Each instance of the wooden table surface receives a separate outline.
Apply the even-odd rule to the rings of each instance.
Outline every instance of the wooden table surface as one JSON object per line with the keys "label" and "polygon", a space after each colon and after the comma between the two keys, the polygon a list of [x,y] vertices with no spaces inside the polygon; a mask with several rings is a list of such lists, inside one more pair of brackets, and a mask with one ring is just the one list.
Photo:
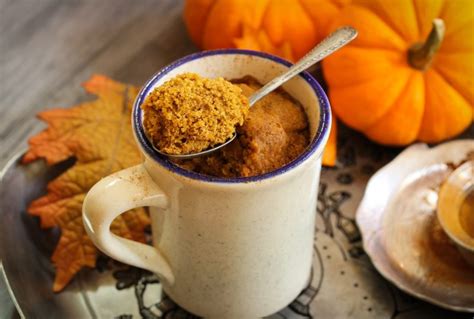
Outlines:
{"label": "wooden table surface", "polygon": [[118,80],[140,85],[164,65],[184,55],[197,50],[190,41],[181,18],[182,2],[175,0],[26,0],[0,0],[0,73],[1,77],[0,94],[0,117],[4,123],[0,129],[0,168],[16,152],[25,148],[28,137],[45,127],[34,117],[37,112],[50,107],[68,107],[86,98],[80,85],[94,73],[101,73]]}
{"label": "wooden table surface", "polygon": [[[164,65],[182,56],[197,50],[190,41],[181,18],[182,1],[171,0],[0,0],[0,118],[4,124],[0,127],[0,169],[4,166],[9,158],[14,154],[25,149],[29,137],[44,128],[43,124],[34,117],[36,113],[49,107],[67,107],[87,98],[80,85],[94,73],[101,73],[124,82],[140,85]],[[0,318],[16,318],[14,308],[6,291],[4,282],[0,275]]]}

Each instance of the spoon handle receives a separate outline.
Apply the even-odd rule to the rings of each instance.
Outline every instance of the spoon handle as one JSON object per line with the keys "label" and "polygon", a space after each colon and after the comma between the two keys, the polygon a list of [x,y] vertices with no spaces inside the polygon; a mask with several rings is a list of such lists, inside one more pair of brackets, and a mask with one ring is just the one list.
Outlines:
{"label": "spoon handle", "polygon": [[284,73],[274,79],[250,96],[249,101],[250,106],[252,106],[259,100],[266,95],[271,92],[284,83],[295,76],[339,49],[354,39],[357,35],[357,30],[349,26],[345,26],[338,29],[327,37]]}

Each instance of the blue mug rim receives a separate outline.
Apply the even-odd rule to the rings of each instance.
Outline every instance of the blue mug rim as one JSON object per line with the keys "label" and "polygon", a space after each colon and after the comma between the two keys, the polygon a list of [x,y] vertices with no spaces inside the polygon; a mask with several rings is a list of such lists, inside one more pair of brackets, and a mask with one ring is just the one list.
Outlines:
{"label": "blue mug rim", "polygon": [[158,153],[153,147],[146,135],[141,120],[141,105],[150,91],[159,80],[172,70],[179,66],[194,60],[209,56],[229,54],[238,54],[255,56],[271,60],[285,66],[290,67],[292,63],[282,58],[266,53],[252,50],[236,49],[219,49],[213,50],[202,51],[188,55],[166,66],[152,76],[143,86],[134,102],[132,114],[133,128],[137,139],[146,153],[163,167],[172,172],[185,177],[205,182],[233,184],[238,183],[245,183],[262,181],[282,174],[297,167],[317,151],[323,141],[325,136],[329,133],[331,118],[330,104],[327,95],[315,78],[306,71],[299,74],[311,87],[318,98],[320,106],[320,119],[318,128],[315,136],[304,152],[291,162],[273,171],[264,174],[248,177],[242,177],[226,178],[207,175],[184,169],[173,163],[165,156]]}

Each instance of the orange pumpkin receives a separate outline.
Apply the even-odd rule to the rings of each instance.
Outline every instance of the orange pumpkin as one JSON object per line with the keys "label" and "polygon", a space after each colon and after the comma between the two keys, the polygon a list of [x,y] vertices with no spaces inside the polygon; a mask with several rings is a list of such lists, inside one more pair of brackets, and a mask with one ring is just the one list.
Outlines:
{"label": "orange pumpkin", "polygon": [[[187,0],[184,9],[184,19],[189,33],[193,41],[202,49],[212,49],[232,47],[257,50],[267,52],[281,56],[293,62],[301,57],[318,42],[327,35],[333,19],[345,4],[352,0]],[[323,158],[323,164],[334,166],[336,159],[336,123],[333,119],[331,134]]]}
{"label": "orange pumpkin", "polygon": [[323,71],[328,82],[330,98],[333,109],[339,118],[348,125],[362,132],[371,139],[382,144],[397,145],[404,145],[417,140],[428,142],[437,142],[458,135],[471,124],[473,119],[474,91],[474,0],[399,0],[395,1],[375,0],[355,0],[351,4],[345,7],[335,21],[335,25],[351,25],[359,30],[359,37],[345,48],[323,61]]}
{"label": "orange pumpkin", "polygon": [[263,51],[279,55],[290,60],[296,60],[300,58],[320,40],[326,35],[332,20],[348,0],[187,0],[184,9],[184,19],[189,33],[193,41],[202,49],[212,49],[232,47],[251,49]]}

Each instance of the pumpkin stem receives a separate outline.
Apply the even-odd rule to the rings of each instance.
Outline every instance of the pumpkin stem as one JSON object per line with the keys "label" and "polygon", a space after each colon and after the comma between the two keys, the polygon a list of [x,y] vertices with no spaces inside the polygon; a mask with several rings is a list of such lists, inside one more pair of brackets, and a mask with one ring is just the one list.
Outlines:
{"label": "pumpkin stem", "polygon": [[428,36],[426,41],[424,42],[414,44],[408,51],[408,61],[411,66],[416,69],[423,70],[423,71],[427,69],[432,61],[436,52],[437,52],[441,45],[445,32],[445,25],[442,19],[434,19],[432,23],[433,25],[432,29]]}

